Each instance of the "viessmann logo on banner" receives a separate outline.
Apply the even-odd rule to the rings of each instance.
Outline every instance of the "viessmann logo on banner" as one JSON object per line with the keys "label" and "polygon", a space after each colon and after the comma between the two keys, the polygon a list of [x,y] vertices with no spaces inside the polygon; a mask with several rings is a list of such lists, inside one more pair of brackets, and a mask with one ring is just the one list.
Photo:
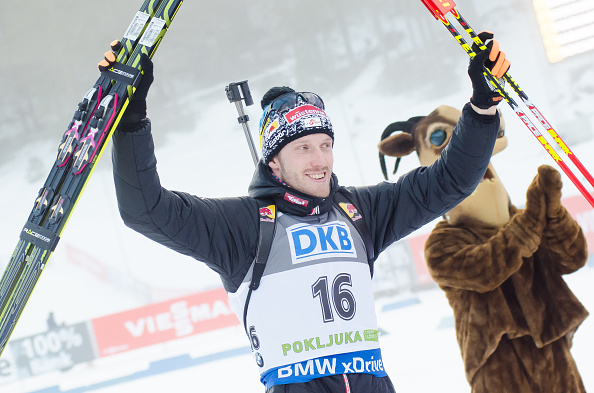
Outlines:
{"label": "viessmann logo on banner", "polygon": [[235,325],[239,323],[229,306],[227,296],[223,288],[160,303],[91,320],[95,334],[99,356],[107,356],[184,337]]}
{"label": "viessmann logo on banner", "polygon": [[339,257],[356,258],[357,255],[349,227],[344,223],[339,221],[335,221],[322,225],[297,224],[286,228],[289,240],[293,264],[301,263],[320,258],[329,257]]}

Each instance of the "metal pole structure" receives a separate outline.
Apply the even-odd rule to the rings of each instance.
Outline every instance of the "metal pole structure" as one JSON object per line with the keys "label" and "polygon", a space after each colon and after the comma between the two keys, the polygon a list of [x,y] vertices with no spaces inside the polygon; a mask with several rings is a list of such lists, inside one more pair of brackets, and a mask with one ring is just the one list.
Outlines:
{"label": "metal pole structure", "polygon": [[[249,89],[247,80],[244,81],[232,83],[227,86],[225,90],[226,90],[227,97],[231,103],[235,103],[239,115],[238,122],[242,125],[251,154],[255,165],[257,165],[259,159],[257,151],[248,126],[249,117],[245,114],[242,102],[244,100],[247,107],[253,104],[253,100]],[[243,99],[242,97],[241,93],[243,93]]]}

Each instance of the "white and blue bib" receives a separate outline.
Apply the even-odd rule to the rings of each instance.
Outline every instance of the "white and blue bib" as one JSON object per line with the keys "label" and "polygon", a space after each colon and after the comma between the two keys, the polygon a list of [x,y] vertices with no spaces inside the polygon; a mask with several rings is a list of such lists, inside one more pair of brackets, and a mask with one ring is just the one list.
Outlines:
{"label": "white and blue bib", "polygon": [[[247,313],[246,328],[251,340],[252,351],[261,373],[261,379],[267,389],[274,385],[309,381],[315,378],[342,373],[369,373],[381,377],[386,375],[381,356],[370,270],[362,239],[350,221],[334,209],[328,213],[317,216],[298,217],[286,214],[278,214],[275,235],[259,288],[252,292]],[[250,271],[237,291],[229,294],[231,306],[241,322],[252,275]]]}

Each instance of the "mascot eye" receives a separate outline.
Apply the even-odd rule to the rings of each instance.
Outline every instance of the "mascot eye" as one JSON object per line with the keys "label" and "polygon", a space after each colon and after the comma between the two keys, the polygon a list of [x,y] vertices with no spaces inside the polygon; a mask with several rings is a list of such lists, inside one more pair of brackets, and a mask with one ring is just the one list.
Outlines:
{"label": "mascot eye", "polygon": [[436,146],[440,146],[445,142],[447,138],[447,132],[441,129],[438,129],[431,133],[431,134],[429,139],[432,144]]}

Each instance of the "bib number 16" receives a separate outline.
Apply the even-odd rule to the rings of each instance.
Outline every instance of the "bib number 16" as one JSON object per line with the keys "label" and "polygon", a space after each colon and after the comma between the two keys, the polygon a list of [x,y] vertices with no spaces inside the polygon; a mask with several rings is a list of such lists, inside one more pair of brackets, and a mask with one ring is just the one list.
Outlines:
{"label": "bib number 16", "polygon": [[324,323],[333,322],[334,318],[333,308],[342,320],[350,320],[355,316],[356,310],[356,303],[354,295],[347,287],[352,287],[351,275],[346,273],[341,273],[335,277],[331,287],[329,289],[327,276],[320,277],[312,286],[312,294],[314,298],[319,297],[322,313]]}

